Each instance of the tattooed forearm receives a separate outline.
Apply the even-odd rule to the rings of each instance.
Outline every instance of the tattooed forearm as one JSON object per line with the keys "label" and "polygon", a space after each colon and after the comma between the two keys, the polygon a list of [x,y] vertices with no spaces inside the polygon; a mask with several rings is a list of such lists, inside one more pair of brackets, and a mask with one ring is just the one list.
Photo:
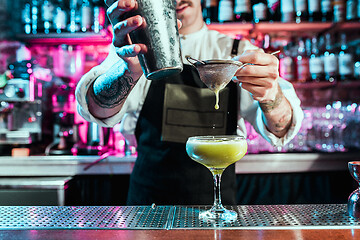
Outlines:
{"label": "tattooed forearm", "polygon": [[272,101],[264,102],[260,103],[260,106],[262,110],[264,113],[268,113],[275,109],[276,108],[280,105],[282,101],[284,96],[283,95],[282,90],[281,92],[280,88],[274,100]]}
{"label": "tattooed forearm", "polygon": [[125,74],[116,78],[104,76],[96,80],[92,88],[89,93],[93,99],[96,104],[103,108],[112,108],[115,106],[122,104],[125,100],[131,89],[135,84],[134,79],[130,76]]}
{"label": "tattooed forearm", "polygon": [[287,131],[291,124],[292,120],[292,111],[284,113],[284,115],[280,118],[278,122],[274,124],[275,128],[275,132],[279,133],[285,130]]}

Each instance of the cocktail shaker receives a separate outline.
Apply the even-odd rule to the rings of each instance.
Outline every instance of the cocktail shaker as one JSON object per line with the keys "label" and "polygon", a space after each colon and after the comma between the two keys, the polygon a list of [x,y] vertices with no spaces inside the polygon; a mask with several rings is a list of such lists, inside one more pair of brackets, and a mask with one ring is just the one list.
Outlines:
{"label": "cocktail shaker", "polygon": [[145,44],[148,48],[147,53],[138,55],[139,60],[146,78],[152,80],[157,80],[182,71],[183,65],[181,55],[179,34],[178,31],[176,13],[176,1],[172,0],[137,0],[138,4],[138,8],[125,16],[128,17],[138,15],[143,17],[145,21],[144,25],[130,33],[130,37],[133,43],[138,43]]}

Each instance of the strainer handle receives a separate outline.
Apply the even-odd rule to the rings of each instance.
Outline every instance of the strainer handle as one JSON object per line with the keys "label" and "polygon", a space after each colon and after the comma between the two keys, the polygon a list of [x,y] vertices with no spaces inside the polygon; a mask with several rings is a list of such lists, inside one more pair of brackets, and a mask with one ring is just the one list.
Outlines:
{"label": "strainer handle", "polygon": [[186,55],[185,57],[188,62],[195,67],[196,67],[194,63],[196,62],[200,62],[202,64],[206,64],[206,63],[200,60],[198,60],[194,58],[190,57],[192,56]]}

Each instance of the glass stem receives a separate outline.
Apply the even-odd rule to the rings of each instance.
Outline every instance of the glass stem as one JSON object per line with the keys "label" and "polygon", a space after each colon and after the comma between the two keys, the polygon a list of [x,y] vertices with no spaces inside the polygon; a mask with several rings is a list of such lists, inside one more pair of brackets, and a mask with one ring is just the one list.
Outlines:
{"label": "glass stem", "polygon": [[213,174],[214,182],[214,204],[212,208],[215,210],[223,210],[224,207],[222,206],[221,199],[221,193],[220,189],[221,175],[223,174],[219,173],[221,174]]}

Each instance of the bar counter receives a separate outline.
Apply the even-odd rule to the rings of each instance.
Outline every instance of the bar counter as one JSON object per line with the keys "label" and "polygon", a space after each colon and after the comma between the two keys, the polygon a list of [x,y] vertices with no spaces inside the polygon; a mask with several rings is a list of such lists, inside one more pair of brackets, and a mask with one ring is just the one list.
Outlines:
{"label": "bar counter", "polygon": [[[39,156],[17,157],[0,157],[0,176],[4,177],[23,176],[53,176],[97,175],[108,174],[131,174],[136,159],[136,155],[128,156],[119,155],[113,156],[111,155],[98,162],[100,156]],[[236,174],[249,173],[282,173],[303,172],[326,171],[338,171],[347,170],[347,162],[352,161],[360,161],[360,154],[357,152],[350,152],[346,153],[279,153],[257,154],[248,154],[242,159],[236,163]]]}
{"label": "bar counter", "polygon": [[237,211],[239,216],[235,221],[224,222],[216,221],[203,221],[198,218],[199,212],[211,206],[96,206],[92,207],[80,206],[69,206],[65,207],[53,206],[32,206],[24,207],[18,206],[0,207],[0,239],[287,239],[360,239],[360,221],[349,217],[344,204],[316,204],[312,205],[250,205],[226,206]]}

